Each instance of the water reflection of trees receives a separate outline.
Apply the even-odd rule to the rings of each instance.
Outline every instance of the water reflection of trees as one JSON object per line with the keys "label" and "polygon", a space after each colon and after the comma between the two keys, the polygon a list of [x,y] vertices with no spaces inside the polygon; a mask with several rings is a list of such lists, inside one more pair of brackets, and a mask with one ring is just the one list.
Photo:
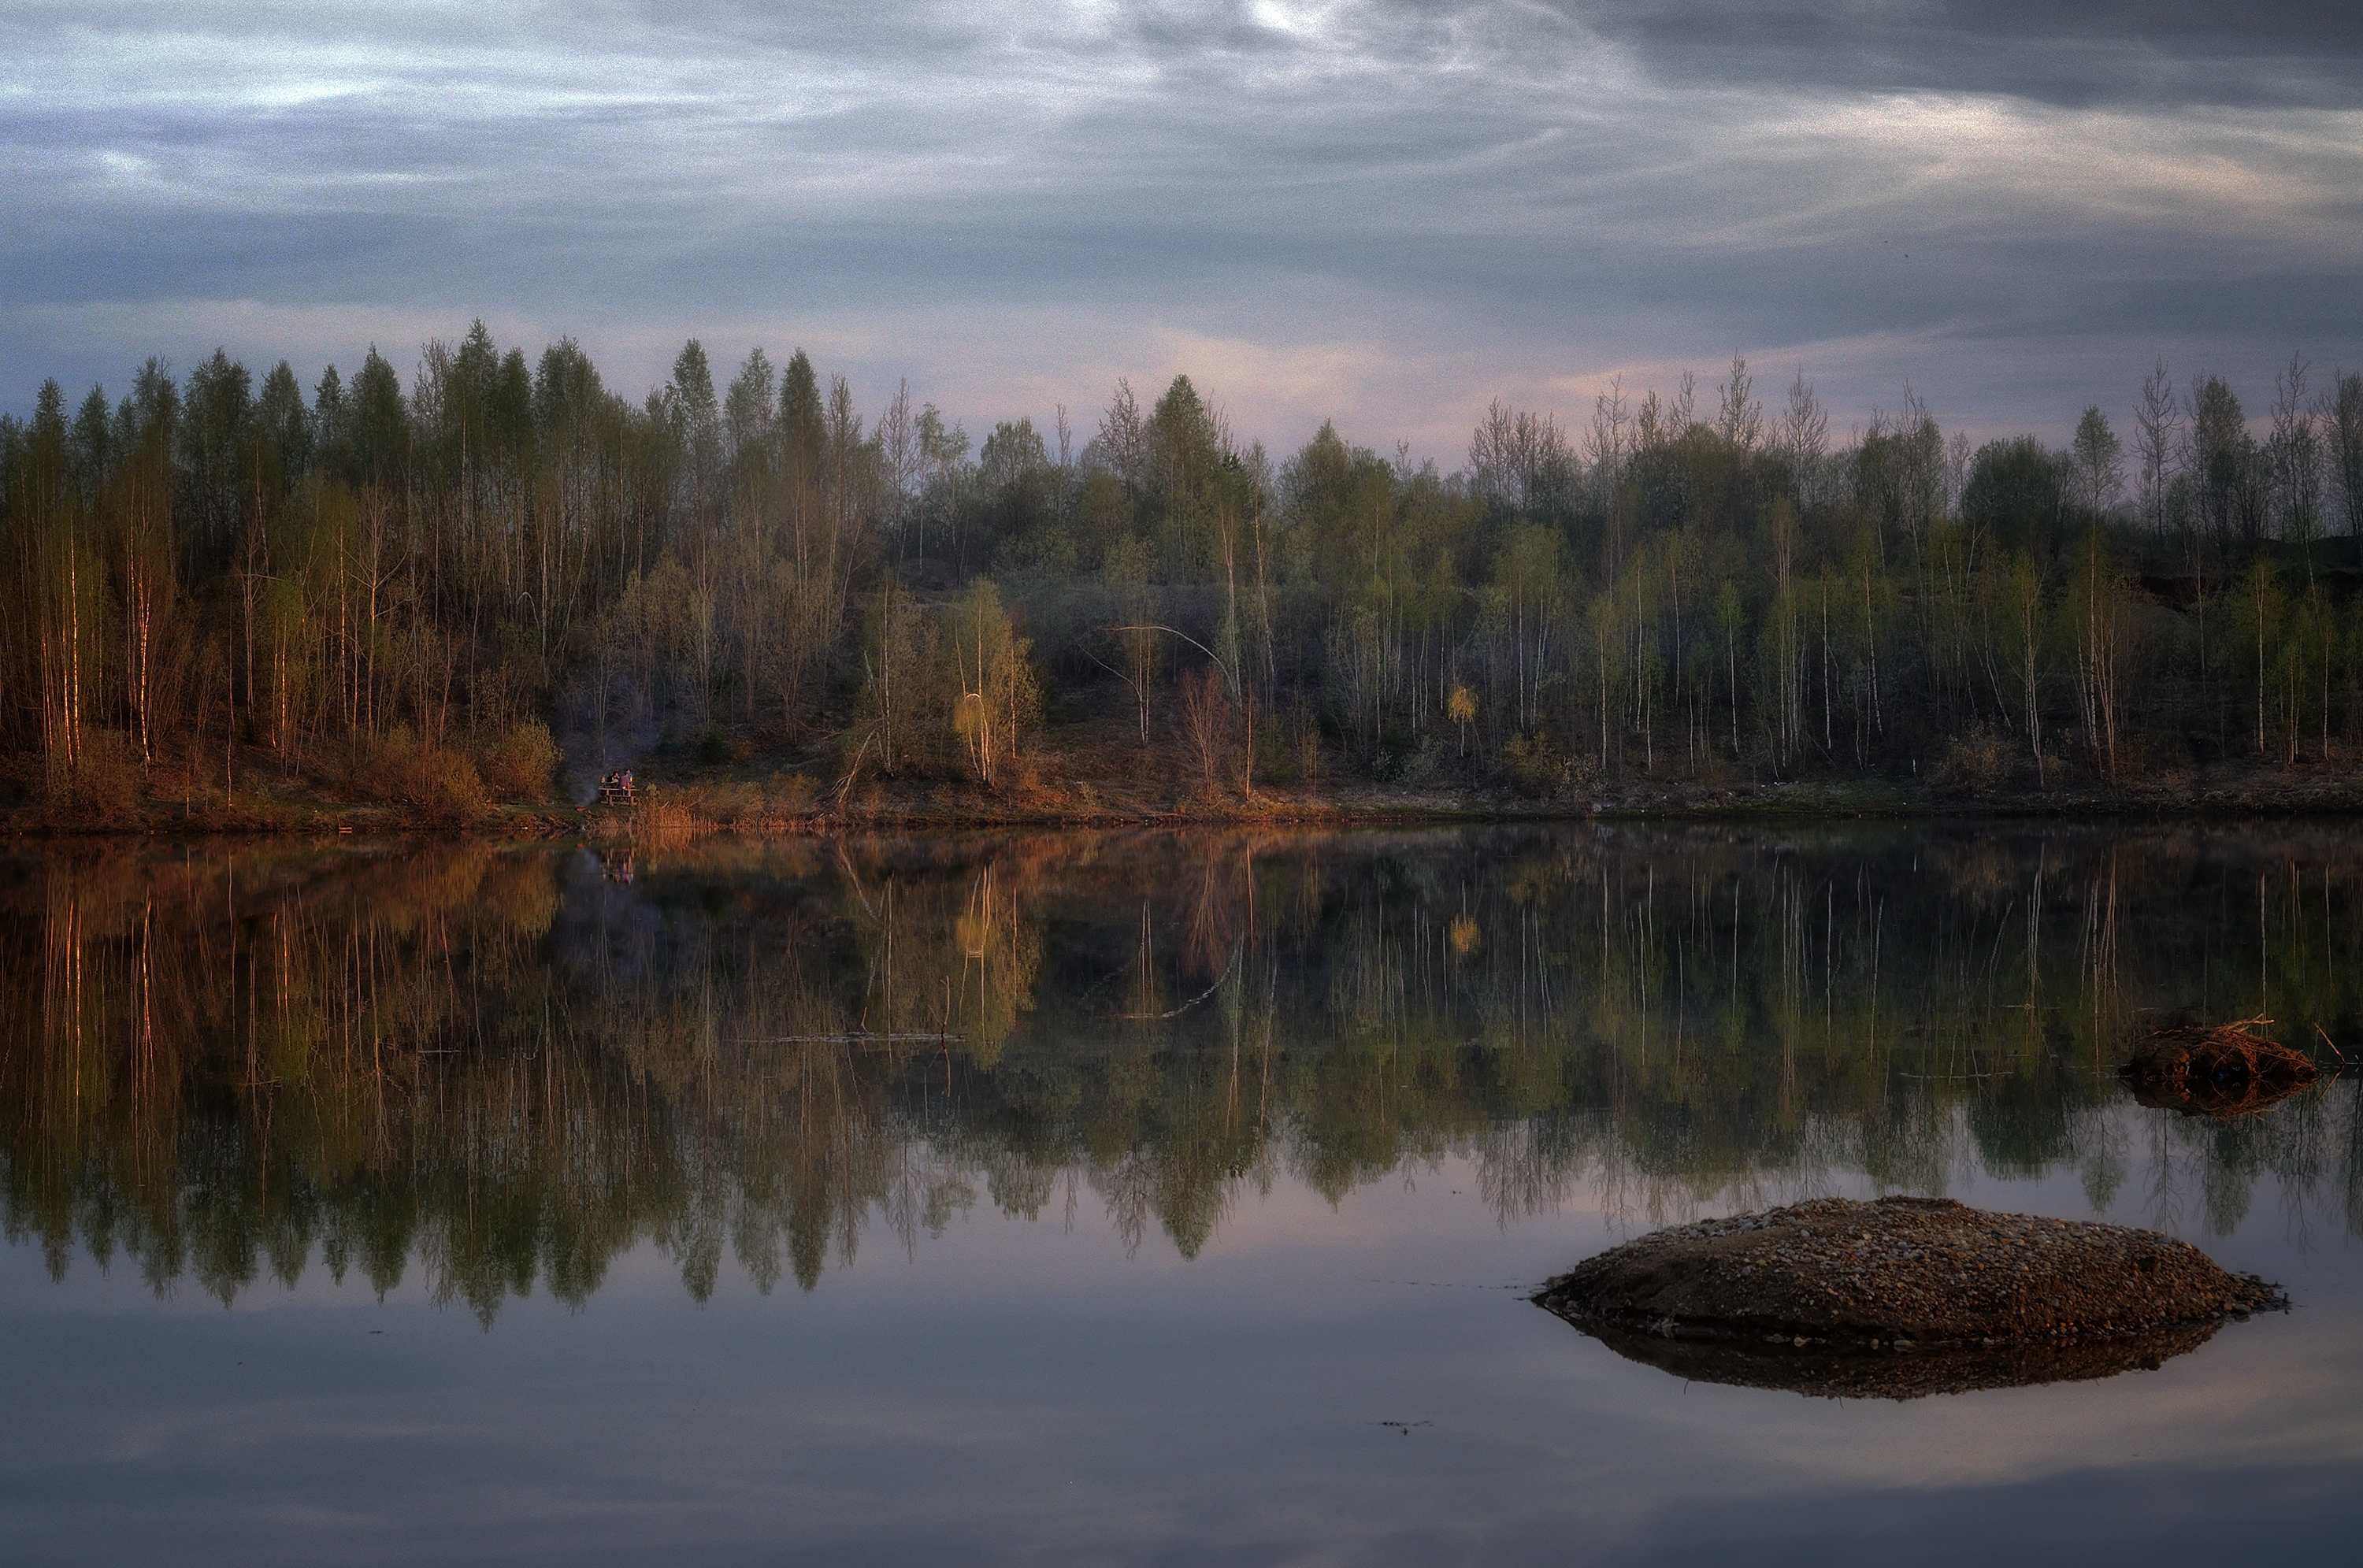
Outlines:
{"label": "water reflection of trees", "polygon": [[2270,1177],[2300,1222],[2363,1228],[2354,1085],[2337,1080],[2267,1117],[2223,1126],[2132,1109],[2108,1075],[2129,1032],[2178,1014],[2270,1013],[2291,1043],[2357,1036],[2357,846],[2337,834],[1656,834],[1588,830],[1334,837],[1060,838],[702,849],[640,864],[627,884],[587,856],[449,845],[354,851],[67,852],[16,860],[0,872],[0,1175],[11,1237],[131,1263],[160,1291],[188,1282],[227,1301],[267,1274],[290,1284],[313,1266],[389,1288],[412,1268],[483,1317],[536,1284],[579,1302],[627,1246],[655,1239],[702,1298],[729,1255],[765,1289],[788,1274],[807,1288],[866,1241],[915,1248],[974,1205],[1073,1222],[1087,1196],[1133,1244],[1156,1231],[1194,1254],[1240,1193],[1293,1179],[1328,1196],[1459,1153],[1504,1218],[1584,1197],[1643,1220],[1794,1196],[1858,1174],[1884,1187],[1937,1191],[1974,1176],[2075,1172],[2096,1206],[2224,1231]]}

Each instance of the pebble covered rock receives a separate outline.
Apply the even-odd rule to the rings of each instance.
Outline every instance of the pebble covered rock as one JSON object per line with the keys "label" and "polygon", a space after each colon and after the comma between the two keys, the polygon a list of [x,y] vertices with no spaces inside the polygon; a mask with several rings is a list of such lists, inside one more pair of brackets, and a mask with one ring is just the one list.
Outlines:
{"label": "pebble covered rock", "polygon": [[[1543,1286],[1534,1300],[1636,1358],[1663,1363],[1674,1344],[1688,1341],[1692,1375],[1735,1382],[1768,1382],[1763,1356],[1808,1352],[1819,1369],[1811,1378],[1774,1377],[1769,1381],[1811,1392],[1895,1396],[2110,1374],[2196,1347],[2223,1322],[2289,1305],[2277,1286],[2223,1269],[2196,1247],[2156,1232],[2115,1225],[1988,1212],[1948,1199],[1890,1197],[1870,1203],[1834,1198],[1665,1229],[1595,1256]],[[1932,1353],[1970,1356],[1949,1374],[1869,1375],[1863,1359],[1925,1358]],[[1747,1375],[1714,1376],[1708,1363]]]}

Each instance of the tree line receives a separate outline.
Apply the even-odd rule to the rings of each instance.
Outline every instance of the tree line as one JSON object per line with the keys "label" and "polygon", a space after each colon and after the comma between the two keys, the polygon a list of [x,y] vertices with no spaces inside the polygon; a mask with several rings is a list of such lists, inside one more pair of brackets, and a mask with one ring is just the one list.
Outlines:
{"label": "tree line", "polygon": [[1582,428],[1495,403],[1456,472],[1354,444],[1329,425],[1284,458],[1241,439],[1186,376],[1146,403],[1123,382],[1083,432],[1067,415],[997,423],[981,442],[905,387],[869,412],[844,378],[754,349],[722,383],[697,341],[638,402],[611,389],[577,343],[503,349],[479,322],[455,344],[427,343],[407,378],[372,348],[348,381],[332,365],[307,392],[283,360],[261,379],[220,349],[182,376],[151,358],[120,397],[42,386],[30,419],[0,418],[0,565],[16,613],[0,624],[0,738],[18,794],[102,817],[149,798],[215,802],[294,785],[459,813],[675,747],[714,760],[778,749],[842,782],[918,776],[1019,790],[1126,766],[1226,796],[1338,774],[1416,783],[1470,778],[1559,798],[1608,779],[1915,776],[1979,786],[2097,778],[2221,759],[2326,760],[2363,742],[2363,374],[2288,364],[2260,420],[2222,376],[2148,374],[2120,423],[2096,403],[2061,450],[2031,435],[1973,446],[1909,392],[1844,439],[1802,375],[1767,404],[1740,359],[1714,387],[1602,392]]}

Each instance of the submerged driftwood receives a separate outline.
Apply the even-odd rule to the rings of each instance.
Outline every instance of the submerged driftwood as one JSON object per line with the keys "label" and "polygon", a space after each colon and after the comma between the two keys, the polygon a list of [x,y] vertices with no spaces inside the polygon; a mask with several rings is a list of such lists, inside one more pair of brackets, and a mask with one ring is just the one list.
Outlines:
{"label": "submerged driftwood", "polygon": [[2271,1020],[2258,1018],[2221,1025],[2179,1027],[2155,1032],[2141,1042],[2119,1074],[2129,1083],[2138,1103],[2222,1120],[2256,1114],[2313,1085],[2320,1071],[2307,1055],[2252,1032]]}
{"label": "submerged driftwood", "polygon": [[1914,1397],[1927,1394],[2100,1376],[2157,1364],[2202,1344],[2224,1321],[2288,1306],[2280,1289],[2254,1276],[2230,1274],[2187,1242],[2127,1227],[1991,1213],[1950,1200],[1895,1197],[1867,1203],[1835,1198],[1664,1230],[1594,1257],[1546,1285],[1534,1300],[1625,1355],[1700,1380],[1782,1388],[1831,1397]]}

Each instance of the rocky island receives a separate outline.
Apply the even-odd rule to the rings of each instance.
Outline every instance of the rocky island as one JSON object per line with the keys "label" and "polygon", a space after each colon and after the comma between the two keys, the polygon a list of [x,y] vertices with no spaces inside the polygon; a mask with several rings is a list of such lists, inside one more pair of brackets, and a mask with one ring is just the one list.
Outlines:
{"label": "rocky island", "polygon": [[1890,1196],[1871,1203],[1833,1198],[1662,1230],[1595,1256],[1545,1285],[1533,1299],[1625,1355],[1692,1378],[1841,1397],[1913,1397],[1927,1394],[2110,1375],[2194,1349],[2226,1321],[2289,1305],[2277,1286],[2224,1270],[2195,1247],[2159,1233],[2122,1226],[1981,1211],[1952,1199]]}

